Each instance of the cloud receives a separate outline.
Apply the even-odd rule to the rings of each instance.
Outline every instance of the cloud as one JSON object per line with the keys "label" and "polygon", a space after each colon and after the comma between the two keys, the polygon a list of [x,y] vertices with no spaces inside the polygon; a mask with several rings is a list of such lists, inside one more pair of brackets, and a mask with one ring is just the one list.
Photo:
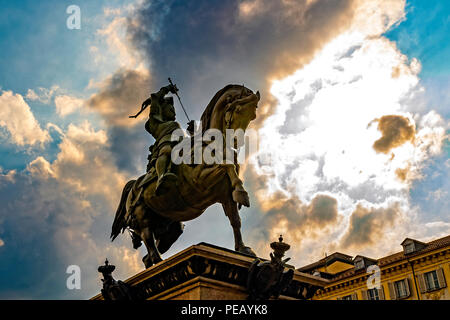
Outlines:
{"label": "cloud", "polygon": [[143,117],[137,120],[129,119],[129,115],[134,114],[139,110],[142,103],[149,96],[151,80],[148,64],[143,57],[141,52],[136,48],[127,29],[134,13],[137,3],[115,8],[108,7],[104,9],[105,24],[96,32],[95,42],[90,47],[91,54],[101,75],[100,80],[91,79],[88,89],[96,91],[85,101],[85,106],[88,110],[96,112],[103,118],[108,127],[132,127],[139,123]]}
{"label": "cloud", "polygon": [[360,204],[358,204],[355,210],[351,213],[350,220],[350,224],[347,233],[343,236],[342,243],[342,248],[347,248],[351,247],[355,248],[364,248],[375,245],[384,234],[386,228],[392,227],[396,225],[402,214],[401,210],[398,204],[395,204],[387,208],[366,208]]}
{"label": "cloud", "polygon": [[[305,203],[312,203],[318,194],[324,194],[336,200],[339,219],[330,228],[310,230],[294,238],[298,256],[314,258],[314,252],[345,250],[384,254],[388,251],[395,250],[406,234],[424,236],[430,231],[416,229],[411,221],[419,214],[411,203],[409,191],[413,183],[423,176],[422,172],[442,150],[446,136],[447,125],[440,115],[433,111],[417,107],[412,98],[423,91],[419,78],[420,64],[416,59],[410,59],[400,52],[394,43],[383,37],[384,32],[404,19],[404,1],[355,2],[354,13],[346,29],[326,43],[314,56],[312,60],[289,76],[273,82],[271,93],[276,99],[270,115],[263,120],[259,129],[259,150],[247,166],[250,176],[245,184],[258,186],[252,192],[263,210],[267,210],[267,199],[279,199],[293,207],[302,208]],[[271,230],[295,232],[306,229],[292,215],[280,213],[278,219],[260,218],[269,222],[258,222],[258,233],[265,227]],[[369,126],[375,118],[379,126]],[[378,235],[382,240],[374,242]]]}
{"label": "cloud", "polygon": [[399,148],[392,152],[391,161],[396,162],[398,167],[395,171],[397,178],[401,180],[405,185],[410,186],[416,181],[424,177],[422,172],[426,166],[430,164],[431,159],[441,154],[448,139],[446,132],[448,125],[441,116],[434,111],[431,111],[426,114],[419,116],[416,113],[416,118],[420,119],[417,125],[416,134],[414,138],[413,144],[405,145],[405,149]]}
{"label": "cloud", "polygon": [[336,223],[338,219],[337,201],[334,198],[324,194],[317,194],[309,204],[302,204],[297,198],[285,198],[280,194],[274,194],[272,198],[268,199],[263,205],[267,210],[267,215],[277,217],[274,219],[278,219],[282,217],[287,218],[294,228],[303,228],[308,229],[319,228],[317,229],[323,228],[328,224]]}
{"label": "cloud", "polygon": [[145,170],[147,163],[148,148],[151,143],[151,139],[153,139],[145,129],[143,123],[139,121],[139,125],[132,127],[121,127],[117,126],[111,127],[108,131],[108,138],[111,145],[110,149],[116,164],[120,170],[126,171],[135,176],[141,175]]}
{"label": "cloud", "polygon": [[98,84],[98,92],[94,94],[88,99],[86,103],[89,108],[98,112],[104,117],[108,124],[116,126],[132,126],[140,122],[130,120],[128,116],[134,114],[139,110],[142,103],[149,95],[150,79],[148,72],[144,70],[138,70],[118,69],[115,73]]}
{"label": "cloud", "polygon": [[64,117],[74,112],[82,107],[84,103],[84,101],[85,100],[74,97],[66,95],[59,95],[61,96],[56,96],[54,100],[56,108],[57,113],[62,117]]}
{"label": "cloud", "polygon": [[400,146],[407,142],[411,142],[414,140],[415,130],[414,126],[410,123],[409,119],[401,116],[391,115],[387,115],[373,121],[378,123],[378,130],[382,133],[382,137],[376,141],[373,145],[374,151],[381,152],[387,154],[392,149]]}
{"label": "cloud", "polygon": [[39,156],[28,164],[27,169],[31,176],[36,177],[47,179],[50,177],[54,177],[55,175],[52,168],[51,169],[51,165],[44,157],[40,156]]}
{"label": "cloud", "polygon": [[[355,30],[350,30],[329,43],[315,58],[312,62],[289,77],[275,83],[271,91],[278,100],[274,115],[266,119],[259,131],[261,144],[257,162],[258,174],[269,175],[269,184],[285,190],[285,185],[292,185],[301,201],[309,201],[314,193],[323,190],[333,190],[335,184],[341,182],[341,189],[352,188],[369,182],[386,190],[405,190],[409,184],[398,181],[396,171],[410,166],[411,170],[419,171],[427,159],[441,150],[445,129],[444,123],[436,113],[414,114],[407,112],[409,105],[400,105],[401,98],[419,89],[416,71],[391,42],[381,36],[368,38]],[[403,118],[416,119],[417,123],[415,144],[408,143],[396,148],[394,160],[390,155],[378,154],[371,148],[380,138],[380,132],[368,125],[374,119],[385,119],[381,124],[384,129],[388,116],[398,112]],[[392,78],[392,68],[401,64],[409,71],[396,78]],[[407,127],[398,134],[407,134],[403,139],[411,139],[412,131],[407,132]],[[392,144],[400,138],[394,134],[388,142]],[[272,159],[265,165],[265,159]]]}
{"label": "cloud", "polygon": [[267,187],[266,177],[256,174],[253,167],[249,167],[245,173],[245,184],[252,196],[252,207],[240,211],[243,218],[244,237],[253,248],[258,256],[268,256],[270,251],[269,243],[276,240],[280,233],[291,246],[289,256],[293,257],[293,262],[299,264],[308,262],[308,256],[316,251],[322,251],[326,245],[335,242],[341,232],[345,231],[345,217],[339,209],[339,204],[335,198],[327,192],[315,194],[310,201],[304,202],[298,199],[295,195],[291,195],[282,191],[271,193],[270,187]]}
{"label": "cloud", "polygon": [[159,87],[167,82],[167,77],[171,76],[179,87],[183,102],[188,108],[192,118],[198,118],[206,105],[218,89],[229,83],[243,83],[254,90],[259,89],[265,102],[261,103],[257,121],[261,120],[265,112],[272,112],[266,108],[270,99],[269,89],[273,79],[284,77],[308,62],[328,41],[337,35],[349,25],[354,13],[353,1],[348,0],[328,1],[201,1],[144,1],[129,20],[128,31],[136,47],[144,53],[151,68],[153,82]]}
{"label": "cloud", "polygon": [[54,85],[50,88],[46,88],[40,87],[36,89],[38,90],[28,89],[26,96],[25,96],[27,100],[34,101],[38,101],[44,104],[49,104],[54,96],[59,90],[60,92],[60,88],[58,85]]}
{"label": "cloud", "polygon": [[58,180],[66,183],[80,192],[84,192],[95,195],[96,194],[101,195],[109,199],[113,204],[117,201],[120,188],[126,183],[125,178],[117,169],[112,155],[109,151],[109,146],[106,133],[104,130],[95,131],[92,127],[89,122],[85,121],[80,126],[70,125],[60,145],[60,151],[55,160],[49,168],[53,174]]}
{"label": "cloud", "polygon": [[7,183],[14,182],[15,180],[15,176],[17,172],[16,170],[10,170],[6,172],[3,172],[3,170],[0,166],[0,187],[3,183]]}
{"label": "cloud", "polygon": [[47,131],[42,129],[41,128],[38,122],[35,118],[29,106],[20,94],[15,94],[11,91],[2,91],[0,98],[0,127],[5,127],[8,132],[9,132],[12,142],[20,146],[42,144],[50,140],[50,137]]}
{"label": "cloud", "polygon": [[269,234],[273,235],[282,234],[288,237],[295,245],[298,249],[303,247],[304,238],[317,239],[321,234],[329,232],[334,228],[342,221],[342,216],[338,215],[337,203],[336,199],[324,194],[318,194],[313,198],[309,204],[304,204],[294,197],[282,199],[281,195],[276,194],[271,199],[273,207],[267,211],[266,216]]}
{"label": "cloud", "polygon": [[[11,282],[9,276],[1,277],[0,286],[18,292],[25,290],[31,298],[86,298],[98,293],[101,285],[96,268],[107,258],[118,267],[117,277],[123,279],[141,270],[140,252],[133,250],[127,237],[122,237],[117,243],[111,244],[108,237],[114,213],[126,176],[117,169],[112,155],[109,150],[109,143],[105,130],[96,130],[86,121],[79,125],[70,124],[65,132],[59,145],[59,151],[55,160],[49,161],[41,156],[30,162],[24,171],[0,173],[0,199],[4,205],[0,209],[0,235],[8,245],[2,253],[2,259],[9,261],[7,265],[0,267],[2,274],[16,276],[18,271],[22,276],[20,281]],[[71,264],[80,265],[82,272],[82,291],[72,291],[65,289],[66,267]],[[35,280],[35,274],[41,274],[42,278],[30,288],[29,283]],[[6,298],[8,293],[2,291],[0,296]],[[20,261],[19,267],[14,261]],[[21,286],[26,282],[26,288]],[[49,292],[48,287],[54,288]]]}
{"label": "cloud", "polygon": [[422,230],[416,234],[420,234],[421,239],[425,242],[431,241],[436,239],[439,238],[448,236],[450,231],[450,222],[446,221],[433,220],[432,222],[428,222],[423,224]]}
{"label": "cloud", "polygon": [[434,201],[438,201],[442,199],[445,199],[448,195],[448,191],[442,189],[438,189],[434,191],[430,191],[429,194],[428,198],[434,200]]}
{"label": "cloud", "polygon": [[111,21],[104,27],[96,31],[96,34],[106,41],[108,49],[114,53],[116,64],[119,68],[135,69],[143,65],[142,58],[140,52],[134,49],[131,41],[130,36],[127,32],[127,27],[129,21],[127,15],[133,15],[134,11],[134,6],[131,6],[123,10],[105,10],[105,15],[113,17]]}

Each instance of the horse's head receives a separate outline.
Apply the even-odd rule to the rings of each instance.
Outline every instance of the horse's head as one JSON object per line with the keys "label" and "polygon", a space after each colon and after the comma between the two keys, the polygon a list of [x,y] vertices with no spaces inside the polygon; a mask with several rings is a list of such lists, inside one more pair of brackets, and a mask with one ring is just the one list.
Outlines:
{"label": "horse's head", "polygon": [[250,89],[248,89],[242,86],[240,92],[234,95],[229,94],[227,97],[228,102],[225,108],[224,121],[224,125],[225,129],[232,129],[234,130],[241,129],[245,131],[248,126],[250,122],[256,118],[256,111],[257,105],[260,99],[260,95],[257,91],[255,95]]}
{"label": "horse's head", "polygon": [[256,118],[256,111],[260,96],[259,92],[253,93],[253,91],[241,85],[229,85],[216,93],[216,94],[207,107],[201,118],[204,132],[208,129],[215,128],[221,130],[224,134],[226,129],[236,130],[240,129],[244,131],[246,130],[250,122]]}

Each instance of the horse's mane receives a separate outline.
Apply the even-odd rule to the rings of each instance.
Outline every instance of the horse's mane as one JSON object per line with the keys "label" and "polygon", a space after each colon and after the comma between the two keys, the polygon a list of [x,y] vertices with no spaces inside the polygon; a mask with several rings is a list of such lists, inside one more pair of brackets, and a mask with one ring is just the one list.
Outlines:
{"label": "horse's mane", "polygon": [[233,88],[242,88],[242,85],[229,84],[222,89],[217,92],[207,106],[203,113],[201,117],[202,133],[209,129],[210,125],[211,116],[215,106],[222,95],[227,91]]}

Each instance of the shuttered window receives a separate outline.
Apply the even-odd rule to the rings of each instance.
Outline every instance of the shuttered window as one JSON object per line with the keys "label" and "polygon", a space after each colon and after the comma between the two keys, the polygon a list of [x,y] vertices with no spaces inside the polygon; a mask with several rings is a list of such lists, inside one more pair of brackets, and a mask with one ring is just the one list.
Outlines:
{"label": "shuttered window", "polygon": [[389,294],[391,300],[395,300],[397,299],[397,295],[395,287],[393,282],[389,282],[388,284]]}
{"label": "shuttered window", "polygon": [[443,270],[441,267],[440,269],[434,270],[430,272],[425,273],[418,276],[420,291],[423,293],[428,291],[432,291],[437,289],[444,288],[447,286]]}
{"label": "shuttered window", "polygon": [[381,285],[380,289],[376,290],[378,291],[379,299],[380,300],[385,300],[384,287],[382,286]]}
{"label": "shuttered window", "polygon": [[446,283],[443,269],[441,268],[437,270],[438,281],[439,283],[439,288],[445,288],[447,286]]}
{"label": "shuttered window", "polygon": [[375,288],[373,289],[371,289],[367,290],[367,294],[368,300],[380,300],[379,290]]}
{"label": "shuttered window", "polygon": [[[382,285],[379,289],[375,288],[367,290],[363,290],[361,291],[363,300],[385,300],[385,298],[384,289]],[[354,299],[357,300],[357,298]]]}
{"label": "shuttered window", "polygon": [[368,292],[367,290],[363,290],[361,291],[363,300],[368,300]]}
{"label": "shuttered window", "polygon": [[408,279],[402,279],[402,280],[394,282],[394,286],[395,294],[396,298],[400,299],[405,298],[409,296],[409,286]]}
{"label": "shuttered window", "polygon": [[405,248],[405,252],[406,254],[411,253],[415,251],[415,247],[413,242],[406,244],[404,248]]}
{"label": "shuttered window", "polygon": [[358,294],[354,293],[349,295],[348,295],[341,297],[343,298],[338,298],[338,300],[358,300],[357,295]]}
{"label": "shuttered window", "polygon": [[395,284],[395,288],[397,297],[401,298],[406,296],[406,288],[405,284],[403,280],[399,281],[396,281]]}
{"label": "shuttered window", "polygon": [[355,263],[355,268],[356,270],[363,269],[364,267],[364,260],[362,259],[358,260]]}
{"label": "shuttered window", "polygon": [[434,270],[435,271],[428,272],[424,274],[425,283],[427,291],[429,291],[434,290],[439,288],[439,282],[437,274],[438,273]]}

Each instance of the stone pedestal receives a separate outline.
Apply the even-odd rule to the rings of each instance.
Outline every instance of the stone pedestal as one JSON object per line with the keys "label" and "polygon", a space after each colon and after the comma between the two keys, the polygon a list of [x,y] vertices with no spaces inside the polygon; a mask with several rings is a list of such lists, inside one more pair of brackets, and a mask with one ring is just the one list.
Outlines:
{"label": "stone pedestal", "polygon": [[[244,254],[205,243],[201,243],[190,247],[135,275],[124,282],[132,287],[141,299],[157,300],[243,300],[248,298],[247,285],[248,270],[255,258]],[[295,270],[293,279],[288,288],[283,291],[279,299],[309,299],[317,289],[322,288],[329,282],[325,279],[300,272]],[[92,298],[92,300],[100,300],[104,298],[100,294]]]}

